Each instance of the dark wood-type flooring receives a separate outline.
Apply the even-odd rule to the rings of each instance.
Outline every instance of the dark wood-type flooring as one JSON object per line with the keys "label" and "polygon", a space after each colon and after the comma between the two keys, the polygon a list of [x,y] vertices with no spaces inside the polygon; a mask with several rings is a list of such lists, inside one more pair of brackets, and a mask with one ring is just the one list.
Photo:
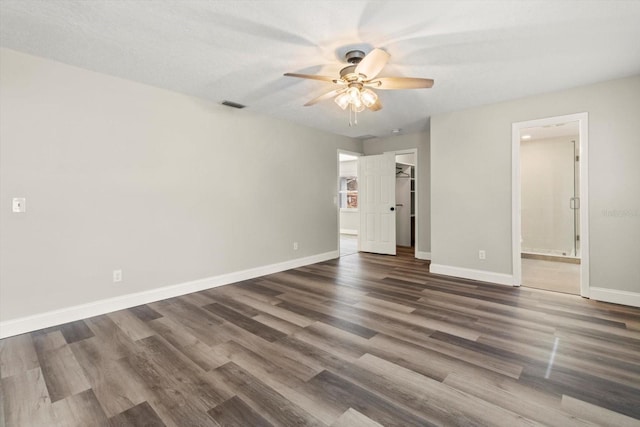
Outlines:
{"label": "dark wood-type flooring", "polygon": [[414,259],[409,248],[395,257],[359,254],[17,336],[0,341],[1,402],[0,423],[9,426],[367,426],[489,425],[494,426],[543,425],[569,426],[582,425],[640,426],[640,309],[590,301],[576,296],[486,284],[428,274],[428,262]]}

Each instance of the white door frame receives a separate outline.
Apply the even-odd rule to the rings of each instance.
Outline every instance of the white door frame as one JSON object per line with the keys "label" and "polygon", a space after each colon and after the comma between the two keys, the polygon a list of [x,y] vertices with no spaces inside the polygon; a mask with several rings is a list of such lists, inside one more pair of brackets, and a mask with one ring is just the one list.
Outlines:
{"label": "white door frame", "polygon": [[582,297],[589,297],[589,229],[588,214],[589,210],[588,195],[588,112],[573,114],[513,123],[512,128],[512,258],[512,263],[514,286],[520,286],[522,282],[521,255],[521,187],[520,160],[520,131],[525,128],[559,124],[574,121],[579,121],[579,178],[580,186],[579,190],[580,204],[580,256],[581,260],[580,269],[581,274],[580,281],[580,293]]}
{"label": "white door frame", "polygon": [[414,216],[415,226],[415,238],[414,257],[417,258],[424,259],[425,257],[419,250],[419,189],[420,173],[418,152],[418,148],[412,148],[410,149],[401,150],[393,151],[394,155],[410,154],[414,154],[415,168],[415,179],[414,181],[415,197],[414,201],[415,205],[415,212]]}

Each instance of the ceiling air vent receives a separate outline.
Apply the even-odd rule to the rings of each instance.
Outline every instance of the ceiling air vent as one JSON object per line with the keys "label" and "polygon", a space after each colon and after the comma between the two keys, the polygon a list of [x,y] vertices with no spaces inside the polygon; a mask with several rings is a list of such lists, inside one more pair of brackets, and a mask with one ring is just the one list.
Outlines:
{"label": "ceiling air vent", "polygon": [[366,135],[362,135],[355,138],[357,139],[364,140],[373,139],[371,138],[376,138],[376,136],[368,134]]}
{"label": "ceiling air vent", "polygon": [[224,100],[221,104],[226,106],[238,109],[242,109],[246,107],[245,105],[238,103],[226,100]]}

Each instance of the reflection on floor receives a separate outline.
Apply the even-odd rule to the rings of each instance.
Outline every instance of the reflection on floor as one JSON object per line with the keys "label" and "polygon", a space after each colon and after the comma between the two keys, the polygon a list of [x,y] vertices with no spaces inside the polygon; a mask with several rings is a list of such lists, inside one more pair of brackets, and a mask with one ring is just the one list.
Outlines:
{"label": "reflection on floor", "polygon": [[356,235],[340,234],[340,256],[352,255],[358,252],[358,236]]}
{"label": "reflection on floor", "polygon": [[522,286],[578,295],[580,294],[580,265],[576,264],[522,258]]}

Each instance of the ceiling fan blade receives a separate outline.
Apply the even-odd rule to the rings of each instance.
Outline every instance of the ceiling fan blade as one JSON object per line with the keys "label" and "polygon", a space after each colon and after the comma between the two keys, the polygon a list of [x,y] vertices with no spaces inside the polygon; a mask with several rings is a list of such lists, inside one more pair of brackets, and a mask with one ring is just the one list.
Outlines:
{"label": "ceiling fan blade", "polygon": [[366,85],[378,89],[386,90],[405,89],[432,88],[435,80],[422,78],[398,77],[382,77],[364,83]]}
{"label": "ceiling fan blade", "polygon": [[378,98],[374,104],[372,106],[368,107],[371,111],[378,111],[382,109],[383,107],[379,98]]}
{"label": "ceiling fan blade", "polygon": [[359,62],[354,71],[356,73],[365,75],[367,79],[372,79],[379,74],[386,64],[390,56],[388,53],[380,49],[376,48],[370,52]]}
{"label": "ceiling fan blade", "polygon": [[284,76],[287,76],[300,78],[317,80],[324,81],[332,82],[337,79],[333,77],[318,75],[303,74],[295,73],[285,73]]}
{"label": "ceiling fan blade", "polygon": [[311,100],[304,104],[304,106],[310,106],[324,100],[329,99],[347,90],[347,88],[341,88],[326,93],[315,98]]}

